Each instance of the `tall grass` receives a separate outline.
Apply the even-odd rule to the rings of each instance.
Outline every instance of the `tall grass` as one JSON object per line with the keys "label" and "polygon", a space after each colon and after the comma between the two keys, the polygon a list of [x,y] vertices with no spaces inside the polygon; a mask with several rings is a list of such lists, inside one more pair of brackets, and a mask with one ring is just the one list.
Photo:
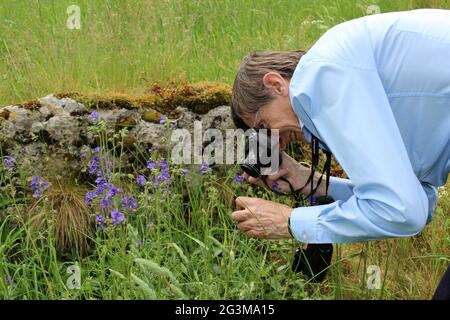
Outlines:
{"label": "tall grass", "polygon": [[[355,0],[332,1],[288,0],[212,0],[174,1],[152,0],[76,0],[41,0],[25,1],[3,0],[0,5],[0,105],[11,104],[57,91],[113,91],[139,92],[151,82],[215,80],[229,83],[233,81],[238,63],[250,51],[263,49],[290,50],[310,47],[326,29],[340,22],[365,15],[369,5],[379,5],[381,12],[427,7],[437,7],[450,8],[449,0],[403,0],[389,1]],[[67,16],[66,9],[70,4],[78,4],[81,10],[81,30],[71,30],[66,27]]]}

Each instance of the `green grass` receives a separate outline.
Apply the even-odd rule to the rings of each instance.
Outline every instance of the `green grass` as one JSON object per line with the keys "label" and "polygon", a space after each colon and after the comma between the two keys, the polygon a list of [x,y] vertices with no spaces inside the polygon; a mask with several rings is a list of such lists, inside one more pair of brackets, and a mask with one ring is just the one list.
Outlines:
{"label": "green grass", "polygon": [[[5,197],[3,188],[0,200],[0,299],[106,299],[156,298],[168,299],[184,297],[202,299],[296,299],[307,298],[330,299],[429,299],[450,258],[449,183],[440,193],[440,201],[432,223],[417,237],[335,246],[336,253],[330,275],[323,285],[311,284],[289,270],[295,245],[292,241],[263,241],[250,239],[236,231],[230,219],[234,197],[239,194],[256,195],[273,199],[272,195],[250,188],[243,189],[231,183],[234,172],[232,167],[223,177],[193,175],[189,180],[179,180],[170,200],[148,202],[155,196],[154,192],[138,190],[127,176],[117,175],[116,180],[128,193],[140,198],[138,211],[127,216],[127,225],[92,234],[90,239],[91,253],[83,257],[74,252],[59,253],[57,247],[57,217],[53,213],[61,206],[50,199],[62,199],[51,195],[87,187],[70,185],[64,188],[49,190],[46,196],[51,200],[33,207],[28,177],[17,174],[18,195]],[[365,15],[367,5],[378,4],[383,12],[424,7],[450,7],[449,1],[402,0],[398,1],[247,1],[64,1],[21,1],[5,0],[0,2],[0,106],[40,97],[51,92],[78,91],[141,93],[153,82],[218,81],[232,84],[239,60],[250,51],[258,49],[286,50],[310,47],[326,29],[340,22]],[[70,30],[65,27],[67,5],[76,3],[81,7],[82,30]],[[379,265],[382,271],[383,289],[368,290],[366,268],[370,265]],[[67,288],[67,267],[75,264],[80,267],[82,286],[77,290]],[[24,215],[32,211],[46,215],[44,226],[37,230]],[[18,212],[7,214],[4,210],[6,201],[15,201]],[[145,164],[136,162],[136,171],[145,169]],[[154,222],[152,229],[146,228],[150,218]],[[10,182],[3,179],[6,174],[2,171],[2,186]]]}
{"label": "green grass", "polygon": [[[152,82],[161,82],[189,80],[196,82],[206,80],[232,83],[239,61],[251,51],[264,49],[289,50],[310,47],[326,29],[340,22],[365,15],[368,6],[377,4],[383,12],[425,7],[439,7],[450,8],[449,0],[404,0],[390,1],[356,0],[351,1],[269,0],[152,1],[136,0],[123,1],[119,0],[57,0],[26,1],[2,0],[0,6],[0,106],[40,97],[51,92],[72,91],[122,91],[130,93],[139,93]],[[69,30],[66,26],[67,17],[66,8],[73,3],[81,7],[81,30]]]}

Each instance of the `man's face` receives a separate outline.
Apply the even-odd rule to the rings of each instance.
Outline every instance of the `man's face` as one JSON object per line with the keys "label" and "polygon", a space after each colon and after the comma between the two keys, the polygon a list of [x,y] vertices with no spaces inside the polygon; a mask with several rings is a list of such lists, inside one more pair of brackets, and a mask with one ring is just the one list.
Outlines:
{"label": "man's face", "polygon": [[256,114],[249,114],[243,120],[250,128],[257,128],[278,129],[280,137],[280,149],[285,150],[289,141],[299,140],[306,141],[300,127],[299,119],[297,117],[291,105],[289,94],[289,81],[281,77],[274,80],[277,81],[283,81],[277,89],[273,97],[272,101],[260,108]]}

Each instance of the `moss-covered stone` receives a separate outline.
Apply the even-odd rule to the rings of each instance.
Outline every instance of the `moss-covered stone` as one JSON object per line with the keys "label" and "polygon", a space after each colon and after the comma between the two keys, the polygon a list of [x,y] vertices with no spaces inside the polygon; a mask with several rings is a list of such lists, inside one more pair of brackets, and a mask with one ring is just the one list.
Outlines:
{"label": "moss-covered stone", "polygon": [[157,111],[145,111],[141,116],[142,119],[148,122],[159,123],[159,121],[162,115],[163,114]]}
{"label": "moss-covered stone", "polygon": [[135,119],[131,118],[124,118],[117,120],[116,126],[120,129],[124,127],[128,128],[132,128],[132,127],[136,126],[137,123]]}
{"label": "moss-covered stone", "polygon": [[147,121],[154,122],[159,119],[162,114],[170,114],[175,108],[179,106],[187,108],[197,113],[202,114],[206,113],[213,108],[222,105],[229,105],[231,98],[231,87],[227,84],[211,82],[199,82],[201,83],[178,85],[170,85],[166,87],[162,87],[158,85],[154,85],[146,91],[143,95],[135,96],[122,93],[107,93],[103,94],[93,93],[64,92],[55,94],[56,98],[71,98],[86,105],[88,108],[113,109],[121,108],[130,109],[135,109],[142,108],[155,110],[160,113],[150,113],[145,116]]}
{"label": "moss-covered stone", "polygon": [[17,106],[30,110],[36,110],[40,108],[41,107],[41,103],[38,100],[34,99],[32,100],[30,100],[17,105]]}

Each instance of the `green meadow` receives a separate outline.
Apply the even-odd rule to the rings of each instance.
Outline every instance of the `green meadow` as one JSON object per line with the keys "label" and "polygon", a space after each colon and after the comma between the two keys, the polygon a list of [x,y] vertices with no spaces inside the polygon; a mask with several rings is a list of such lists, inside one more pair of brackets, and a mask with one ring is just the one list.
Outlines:
{"label": "green meadow", "polygon": [[[230,218],[235,198],[240,195],[257,196],[290,204],[292,200],[233,180],[239,172],[235,166],[219,171],[189,167],[187,173],[180,167],[163,164],[168,155],[156,155],[137,148],[134,172],[122,172],[119,157],[110,164],[111,153],[107,146],[108,129],[92,127],[101,142],[97,166],[79,168],[87,181],[56,180],[52,177],[39,177],[52,185],[46,188],[21,171],[21,159],[14,159],[14,166],[5,161],[6,154],[0,154],[0,299],[430,299],[450,259],[450,183],[439,190],[439,203],[432,222],[418,236],[363,243],[334,245],[335,254],[325,283],[316,284],[291,271],[292,258],[297,244],[290,240],[276,241],[250,239],[238,231]],[[209,1],[95,0],[1,0],[0,5],[0,107],[41,97],[53,92],[81,92],[141,94],[154,84],[214,81],[232,84],[240,60],[249,52],[262,49],[281,50],[308,49],[328,29],[338,23],[372,13],[378,8],[383,12],[429,7],[450,8],[449,0],[350,1],[214,0]],[[86,195],[100,184],[96,179],[99,169],[110,174],[104,178],[121,190],[113,198],[113,204],[123,209],[126,219],[99,217],[102,204],[93,200],[90,207],[86,202]],[[80,7],[81,29],[67,28],[67,7],[74,4]],[[367,285],[372,274],[367,272],[369,266],[378,266],[381,272],[381,286],[374,289]],[[132,196],[136,205],[121,206],[122,196]],[[145,176],[147,185],[136,184],[136,176]],[[43,193],[32,197],[38,184]],[[157,187],[149,181],[162,177]]]}

